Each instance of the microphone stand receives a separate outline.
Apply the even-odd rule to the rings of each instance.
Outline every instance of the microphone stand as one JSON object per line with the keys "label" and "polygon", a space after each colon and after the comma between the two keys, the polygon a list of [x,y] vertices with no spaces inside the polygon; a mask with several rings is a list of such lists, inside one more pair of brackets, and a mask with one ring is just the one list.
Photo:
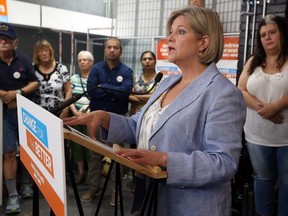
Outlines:
{"label": "microphone stand", "polygon": [[83,96],[88,93],[88,92],[93,90],[97,88],[98,88],[98,86],[94,86],[94,87],[80,94],[73,95],[72,97],[67,100],[63,102],[58,106],[55,107],[50,110],[50,112],[56,115],[59,115],[62,111],[62,110],[66,108],[77,101]]}
{"label": "microphone stand", "polygon": [[139,95],[143,95],[147,94],[152,91],[155,87],[157,83],[158,82],[154,82],[153,86],[147,91],[143,93],[132,92],[131,90],[131,92],[123,90],[116,89],[112,88],[105,87],[100,85],[96,87],[98,87],[100,89],[102,89],[108,91],[114,91],[126,93]]}
{"label": "microphone stand", "polygon": [[164,75],[160,72],[156,75],[155,80],[153,85],[147,92],[141,93],[132,92],[118,89],[117,89],[105,87],[100,85],[92,87],[92,88],[80,94],[75,95],[70,98],[62,103],[58,106],[51,109],[50,112],[56,115],[59,115],[62,111],[64,109],[77,101],[83,96],[89,92],[95,89],[100,89],[108,91],[114,91],[126,93],[139,95],[143,95],[147,94],[153,90],[157,84],[158,83],[160,82],[163,76]]}
{"label": "microphone stand", "polygon": [[[147,92],[143,93],[139,93],[122,90],[105,87],[101,86],[102,85],[95,86],[88,90],[87,90],[80,94],[75,95],[70,98],[62,103],[58,106],[50,110],[50,112],[56,115],[59,115],[62,111],[64,109],[77,101],[83,96],[89,92],[95,89],[101,89],[105,91],[115,91],[132,94],[143,95],[147,94],[152,91],[155,87],[161,80],[163,76],[164,75],[160,72],[156,75],[155,80],[153,85]],[[83,216],[84,214],[78,192],[72,168],[69,159],[67,152],[67,147],[65,144],[65,157],[71,181],[79,212],[80,215]],[[115,196],[116,200],[115,207],[115,212],[117,212],[117,208],[118,188],[119,190],[120,194],[121,211],[122,215],[124,215],[123,211],[122,194],[121,186],[120,169],[119,164],[116,164],[116,179],[115,186],[116,192]],[[96,211],[96,215],[98,215],[98,213],[102,200],[100,198],[99,203]],[[54,213],[51,209],[50,216],[54,216]],[[104,195],[105,190],[103,191],[102,192],[101,197],[105,196]],[[109,168],[112,169],[112,163]],[[108,171],[111,173],[111,170]]]}

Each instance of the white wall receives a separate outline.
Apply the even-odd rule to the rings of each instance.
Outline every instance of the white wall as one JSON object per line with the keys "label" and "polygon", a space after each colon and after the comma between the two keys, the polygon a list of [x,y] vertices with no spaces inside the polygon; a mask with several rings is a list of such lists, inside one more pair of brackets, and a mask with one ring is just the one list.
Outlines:
{"label": "white wall", "polygon": [[113,20],[109,18],[71,11],[56,8],[29,3],[13,0],[7,0],[8,14],[8,22],[10,23],[29,26],[38,27],[49,28],[57,30],[61,30],[65,31],[87,33],[90,28],[97,29],[89,32],[91,34],[95,34],[99,35],[110,36],[114,35],[113,24]]}

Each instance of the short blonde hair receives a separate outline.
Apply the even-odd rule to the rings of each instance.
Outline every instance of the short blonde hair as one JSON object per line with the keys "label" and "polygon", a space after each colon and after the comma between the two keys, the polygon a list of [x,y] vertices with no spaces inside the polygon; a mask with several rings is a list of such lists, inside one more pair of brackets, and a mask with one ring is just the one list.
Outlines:
{"label": "short blonde hair", "polygon": [[34,44],[33,59],[33,63],[37,65],[41,64],[38,52],[40,48],[41,49],[45,48],[48,49],[50,52],[50,58],[49,60],[50,62],[55,61],[55,57],[53,48],[51,44],[47,40],[43,39],[42,39],[38,41],[37,41],[35,45]]}
{"label": "short blonde hair", "polygon": [[213,62],[217,63],[220,59],[222,55],[223,51],[224,41],[223,29],[217,13],[211,9],[196,7],[187,6],[181,9],[173,11],[170,16],[167,23],[167,35],[170,35],[171,27],[175,19],[179,16],[184,16],[191,28],[199,38],[201,38],[206,35],[209,36],[211,41],[209,46],[203,51],[203,55],[198,57],[202,63],[209,64]]}

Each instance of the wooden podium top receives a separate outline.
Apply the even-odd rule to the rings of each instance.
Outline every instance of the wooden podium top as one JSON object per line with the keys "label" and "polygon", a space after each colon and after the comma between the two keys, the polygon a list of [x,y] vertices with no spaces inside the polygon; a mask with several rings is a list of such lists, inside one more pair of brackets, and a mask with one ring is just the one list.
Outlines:
{"label": "wooden podium top", "polygon": [[117,162],[138,172],[154,179],[162,179],[167,178],[167,172],[164,171],[159,167],[142,166],[142,165],[135,163],[119,155],[115,154],[116,150],[109,146],[99,141],[96,141],[74,129],[71,127],[67,126],[69,129],[64,128],[64,138],[70,140],[104,156],[108,157],[116,162]]}

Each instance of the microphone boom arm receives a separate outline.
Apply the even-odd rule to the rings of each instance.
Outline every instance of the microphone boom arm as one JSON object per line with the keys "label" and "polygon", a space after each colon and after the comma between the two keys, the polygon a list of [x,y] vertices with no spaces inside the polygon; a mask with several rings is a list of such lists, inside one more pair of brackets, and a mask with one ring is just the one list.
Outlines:
{"label": "microphone boom arm", "polygon": [[51,109],[50,112],[56,115],[59,115],[62,111],[64,109],[68,107],[72,104],[79,100],[82,96],[93,90],[98,88],[103,90],[110,91],[116,91],[126,93],[139,95],[143,95],[147,94],[153,90],[157,84],[158,83],[160,82],[163,76],[164,75],[160,72],[156,75],[155,80],[153,85],[147,92],[141,93],[139,93],[122,90],[105,87],[101,86],[102,85],[95,86],[88,90],[80,94],[74,95],[70,98],[62,103],[58,106]]}

